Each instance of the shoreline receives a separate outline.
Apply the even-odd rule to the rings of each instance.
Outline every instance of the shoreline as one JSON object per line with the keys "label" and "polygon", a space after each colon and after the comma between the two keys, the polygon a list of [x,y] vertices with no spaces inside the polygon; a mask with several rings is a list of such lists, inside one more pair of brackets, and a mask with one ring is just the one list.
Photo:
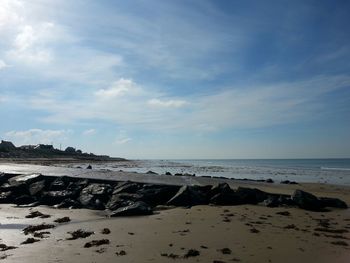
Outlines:
{"label": "shoreline", "polygon": [[[179,207],[165,210],[155,210],[153,215],[130,217],[106,218],[100,211],[83,209],[57,209],[45,206],[40,206],[31,208],[25,207],[20,208],[10,204],[0,204],[0,244],[18,247],[14,249],[0,251],[0,262],[75,262],[80,260],[84,262],[163,262],[250,262],[333,262],[346,263],[350,258],[350,209],[332,209],[328,212],[314,212],[292,207],[269,207],[245,204],[232,206],[195,205],[187,209]],[[337,185],[306,183],[294,185],[226,179],[218,178],[159,176],[132,173],[114,172],[114,175],[82,169],[78,169],[82,174],[71,174],[76,178],[96,178],[100,176],[111,181],[128,178],[147,183],[166,182],[189,185],[193,183],[198,185],[228,183],[232,188],[243,187],[256,188],[263,191],[290,195],[296,189],[307,191],[318,196],[337,197],[350,204],[350,187]],[[73,221],[61,224],[54,223],[55,227],[48,230],[49,234],[32,244],[23,245],[19,244],[32,235],[27,236],[21,231],[25,226],[42,223],[52,224],[54,219],[68,217]],[[95,232],[85,239],[67,240],[69,232],[79,229]],[[109,243],[95,247],[85,248],[85,244],[94,240],[108,240]],[[27,219],[29,212],[39,211],[51,217]],[[192,257],[185,257],[191,248],[200,254]],[[56,177],[70,169],[59,168]],[[101,234],[101,229],[108,227],[110,234]],[[46,167],[39,166],[35,172]]]}

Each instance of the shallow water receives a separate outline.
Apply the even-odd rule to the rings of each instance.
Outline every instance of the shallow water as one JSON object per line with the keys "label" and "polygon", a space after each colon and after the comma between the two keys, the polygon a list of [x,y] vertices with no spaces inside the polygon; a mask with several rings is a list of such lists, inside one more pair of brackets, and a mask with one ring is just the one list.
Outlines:
{"label": "shallow water", "polygon": [[257,159],[255,160],[138,160],[132,163],[112,163],[96,165],[93,167],[96,169],[107,169],[116,171],[120,170],[127,171],[143,172],[152,171],[162,174],[166,172],[177,173],[184,173],[195,174],[198,176],[208,176],[233,178],[242,179],[272,179],[276,181],[288,180],[302,182],[327,183],[343,185],[350,185],[350,159],[269,159]]}

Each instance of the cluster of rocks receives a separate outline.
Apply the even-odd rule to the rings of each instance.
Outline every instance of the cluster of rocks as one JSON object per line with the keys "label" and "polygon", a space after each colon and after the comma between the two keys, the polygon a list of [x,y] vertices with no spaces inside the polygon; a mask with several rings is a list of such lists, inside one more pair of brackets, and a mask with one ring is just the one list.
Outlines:
{"label": "cluster of rocks", "polygon": [[319,198],[309,193],[297,189],[293,195],[274,194],[265,192],[258,189],[240,187],[234,191],[227,183],[222,183],[215,186],[209,185],[204,186],[192,185],[180,186],[130,182],[131,181],[122,182],[92,179],[85,179],[73,177],[60,177],[44,176],[40,174],[18,175],[0,174],[0,203],[12,203],[23,206],[47,205],[59,208],[85,208],[97,210],[106,210],[110,216],[127,216],[152,214],[156,206],[178,206],[189,207],[197,205],[226,205],[259,204],[269,207],[294,206],[309,210],[322,211],[327,207],[348,208],[346,203],[336,198]]}

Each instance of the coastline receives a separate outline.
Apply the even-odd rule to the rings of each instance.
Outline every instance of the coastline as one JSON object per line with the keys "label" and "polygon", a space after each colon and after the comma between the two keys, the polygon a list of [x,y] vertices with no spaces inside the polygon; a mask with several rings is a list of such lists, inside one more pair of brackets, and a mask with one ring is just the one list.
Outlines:
{"label": "coastline", "polygon": [[[350,258],[350,209],[333,209],[329,212],[313,212],[295,208],[283,207],[271,208],[258,205],[216,206],[194,206],[190,209],[180,208],[157,211],[152,215],[135,217],[107,218],[100,212],[84,209],[56,209],[44,206],[29,208],[18,208],[10,204],[0,204],[0,213],[1,243],[19,247],[15,249],[0,252],[1,261],[6,262],[84,262],[174,262],[250,262],[347,262]],[[290,194],[296,189],[302,189],[318,196],[337,197],[350,204],[350,188],[346,186],[323,184],[305,183],[294,185],[236,180],[219,178],[153,176],[158,180],[176,182],[181,185],[196,183],[201,185],[227,182],[233,189],[240,186],[254,188],[273,193]],[[27,238],[20,230],[26,225],[41,222],[52,223],[55,218],[68,216],[73,220],[49,230],[50,234],[36,243],[25,245],[19,244]],[[123,178],[149,181],[153,175],[117,172],[112,175],[101,171],[101,175],[112,180]],[[67,241],[68,233],[80,228],[95,232],[90,238]],[[83,248],[86,241],[108,239],[110,244],[97,247]],[[39,211],[52,217],[43,219],[25,219],[30,211]],[[323,221],[328,223],[331,230],[346,230],[340,234],[317,231]],[[199,256],[182,258],[190,248],[199,251]],[[78,169],[85,174],[75,175],[85,177],[98,176],[92,171]],[[99,232],[106,227],[111,230],[111,234],[104,235]],[[231,252],[223,253],[222,248],[229,248]],[[122,250],[126,251],[126,255],[116,255]],[[278,212],[290,212],[285,215],[275,214]]]}

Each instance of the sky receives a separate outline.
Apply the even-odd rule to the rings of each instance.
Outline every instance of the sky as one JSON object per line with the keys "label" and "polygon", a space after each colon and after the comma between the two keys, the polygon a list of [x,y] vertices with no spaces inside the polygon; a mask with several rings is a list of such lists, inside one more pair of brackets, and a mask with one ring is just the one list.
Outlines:
{"label": "sky", "polygon": [[73,146],[87,152],[137,159],[261,158],[350,158],[350,2],[339,0],[252,1],[206,0],[137,0],[131,1],[113,0],[0,0],[0,138],[13,141],[16,145],[46,143],[63,148]]}

